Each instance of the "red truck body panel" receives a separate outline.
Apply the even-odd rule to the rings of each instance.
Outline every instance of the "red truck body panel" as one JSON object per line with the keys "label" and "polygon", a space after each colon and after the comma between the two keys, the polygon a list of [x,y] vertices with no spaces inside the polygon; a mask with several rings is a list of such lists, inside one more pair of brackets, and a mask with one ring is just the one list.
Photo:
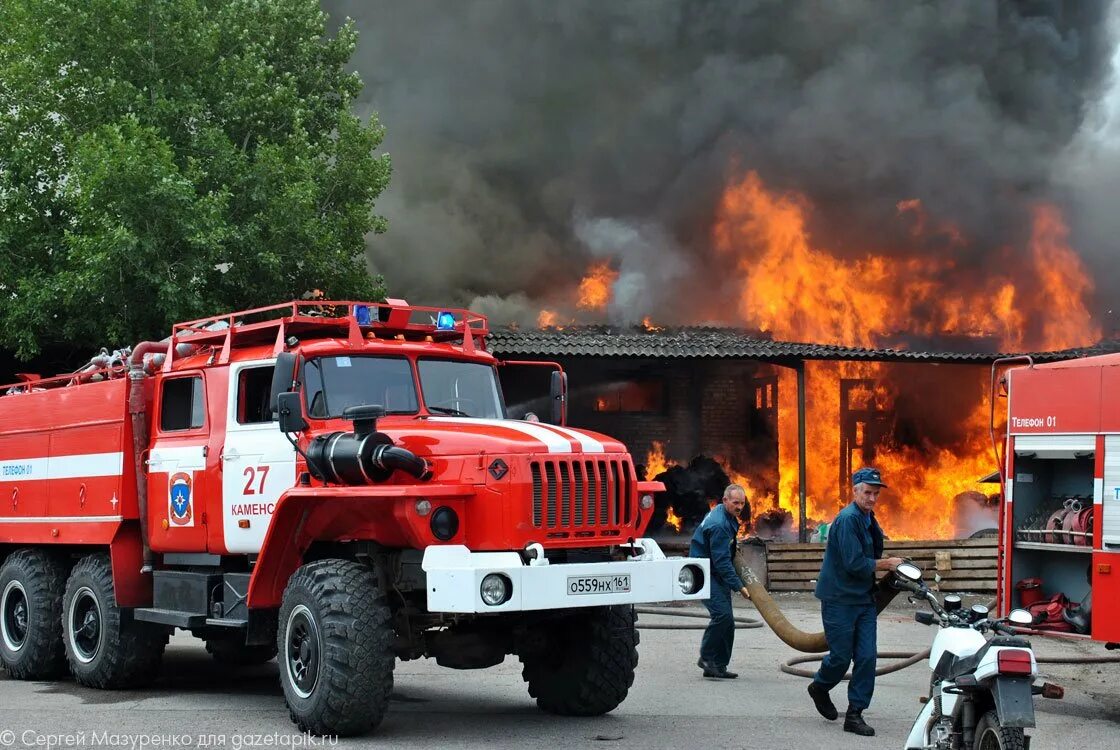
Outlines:
{"label": "red truck body panel", "polygon": [[[1107,642],[1120,642],[1120,354],[1010,369],[1006,375],[1008,390],[1007,449],[1000,529],[1001,555],[997,596],[1003,612],[1021,604],[1016,584],[1028,577],[1041,578],[1044,596],[1060,592],[1091,610],[1090,638]],[[1039,524],[1062,517],[1062,507],[1067,501],[1091,510],[1092,528],[1081,536],[1040,531]]]}

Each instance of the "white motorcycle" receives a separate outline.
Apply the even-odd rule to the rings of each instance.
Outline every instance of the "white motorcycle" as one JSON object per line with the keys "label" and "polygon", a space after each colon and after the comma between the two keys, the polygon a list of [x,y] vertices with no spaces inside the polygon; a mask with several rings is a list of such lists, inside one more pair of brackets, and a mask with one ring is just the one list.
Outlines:
{"label": "white motorcycle", "polygon": [[917,612],[914,619],[925,625],[940,625],[930,650],[929,664],[932,671],[929,695],[912,728],[905,746],[909,750],[1029,750],[1030,740],[1023,729],[1035,726],[1033,695],[1041,694],[1049,698],[1062,698],[1063,688],[1047,683],[1035,686],[1037,664],[1030,642],[1017,635],[1013,626],[1030,626],[1034,621],[1028,610],[1013,609],[1006,618],[991,618],[987,607],[978,604],[965,611],[960,596],[948,593],[941,602],[922,580],[922,570],[910,562],[899,565],[892,582],[898,588],[910,591],[910,602],[922,599],[928,602],[932,612]]}

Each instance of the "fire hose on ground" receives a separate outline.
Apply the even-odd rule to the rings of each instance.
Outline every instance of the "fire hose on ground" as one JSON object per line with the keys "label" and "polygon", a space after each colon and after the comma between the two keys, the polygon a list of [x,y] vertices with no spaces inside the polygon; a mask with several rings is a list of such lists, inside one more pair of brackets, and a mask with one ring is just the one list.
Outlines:
{"label": "fire hose on ground", "polygon": [[[745,583],[752,602],[765,622],[780,639],[792,648],[808,655],[794,657],[781,664],[779,669],[784,673],[811,679],[815,672],[794,665],[818,661],[829,651],[824,632],[808,633],[791,624],[759,579],[745,562],[740,553],[733,558],[736,571]],[[931,653],[929,648],[919,652],[879,652],[876,658],[901,660],[894,663],[877,668],[875,674],[879,676],[902,670],[927,659]],[[1085,664],[1120,663],[1120,656],[1082,657],[1036,657],[1037,663],[1056,664]],[[708,619],[707,613],[684,611],[669,607],[637,607],[636,613]],[[877,612],[881,614],[899,592],[883,580],[876,587],[875,595]],[[637,625],[642,629],[704,629],[706,624],[675,625],[652,623]],[[752,629],[762,627],[763,622],[750,617],[734,616],[735,629]],[[845,681],[850,678],[850,673],[844,676]],[[994,599],[987,606],[994,605]]]}

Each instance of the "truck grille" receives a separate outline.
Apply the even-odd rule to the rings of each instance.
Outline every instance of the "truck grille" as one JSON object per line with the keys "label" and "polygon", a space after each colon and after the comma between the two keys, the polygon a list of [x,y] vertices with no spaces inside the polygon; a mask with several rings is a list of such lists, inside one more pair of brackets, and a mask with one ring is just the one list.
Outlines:
{"label": "truck grille", "polygon": [[533,526],[540,528],[555,529],[609,527],[628,524],[632,521],[630,504],[632,472],[629,461],[622,459],[602,459],[598,460],[554,460],[532,461],[530,465],[533,486],[532,503]]}

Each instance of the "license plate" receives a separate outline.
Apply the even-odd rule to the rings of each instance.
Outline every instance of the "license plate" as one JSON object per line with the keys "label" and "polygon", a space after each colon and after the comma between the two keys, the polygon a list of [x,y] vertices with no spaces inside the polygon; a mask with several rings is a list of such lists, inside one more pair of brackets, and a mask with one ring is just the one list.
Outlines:
{"label": "license plate", "polygon": [[629,574],[617,575],[569,576],[567,580],[567,590],[569,595],[587,595],[606,594],[629,593],[631,589],[631,578]]}

